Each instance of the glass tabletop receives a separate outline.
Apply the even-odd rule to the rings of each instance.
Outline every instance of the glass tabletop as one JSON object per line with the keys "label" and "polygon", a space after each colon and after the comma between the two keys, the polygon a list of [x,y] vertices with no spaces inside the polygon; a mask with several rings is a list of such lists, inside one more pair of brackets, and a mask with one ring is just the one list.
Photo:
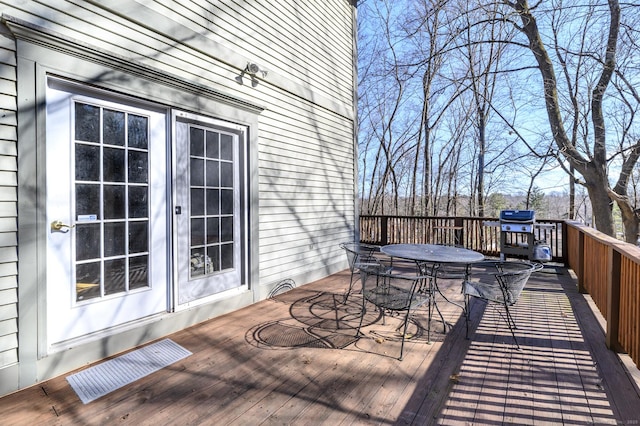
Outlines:
{"label": "glass tabletop", "polygon": [[460,247],[429,244],[394,244],[381,247],[381,251],[389,256],[402,258],[411,260],[438,263],[474,263],[484,260],[484,255],[478,252]]}

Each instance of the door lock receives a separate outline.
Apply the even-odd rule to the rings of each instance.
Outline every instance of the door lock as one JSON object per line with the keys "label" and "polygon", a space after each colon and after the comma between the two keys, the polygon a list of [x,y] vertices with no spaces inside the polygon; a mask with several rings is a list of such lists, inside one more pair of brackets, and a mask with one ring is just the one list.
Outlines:
{"label": "door lock", "polygon": [[70,232],[68,231],[76,225],[68,225],[59,220],[58,220],[51,222],[51,231],[54,232],[65,232],[63,233]]}

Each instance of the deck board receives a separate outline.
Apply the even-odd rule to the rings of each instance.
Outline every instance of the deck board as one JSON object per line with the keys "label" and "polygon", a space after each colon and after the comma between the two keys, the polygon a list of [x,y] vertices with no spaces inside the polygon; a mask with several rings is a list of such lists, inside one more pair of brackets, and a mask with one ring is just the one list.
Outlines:
{"label": "deck board", "polygon": [[[431,342],[426,338],[424,311],[415,318],[422,327],[410,326],[415,336],[406,342],[404,361],[398,361],[401,340],[393,333],[399,319],[389,318],[384,326],[377,312],[367,310],[363,337],[355,339],[362,296],[354,293],[346,305],[340,304],[350,278],[345,271],[168,336],[194,354],[84,406],[63,375],[0,399],[3,425],[42,424],[67,425],[118,424],[146,425],[167,424],[281,425],[286,424],[368,425],[373,424],[563,424],[608,424],[640,422],[640,395],[617,356],[605,347],[600,318],[592,312],[588,298],[575,292],[575,283],[566,269],[557,267],[533,275],[514,311],[521,350],[516,350],[508,328],[501,322],[498,312],[482,303],[473,303],[471,339],[466,339],[465,321],[458,307],[440,301],[443,316],[453,327],[444,335],[439,319],[433,323]],[[442,292],[452,300],[461,302],[459,282],[440,281]]]}

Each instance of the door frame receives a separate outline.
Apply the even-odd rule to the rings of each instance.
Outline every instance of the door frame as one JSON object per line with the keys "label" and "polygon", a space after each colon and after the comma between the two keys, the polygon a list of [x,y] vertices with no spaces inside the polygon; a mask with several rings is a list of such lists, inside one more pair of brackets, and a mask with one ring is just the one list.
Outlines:
{"label": "door frame", "polygon": [[[6,209],[16,209],[17,223],[17,274],[20,283],[16,291],[21,308],[17,314],[19,363],[0,374],[4,378],[9,374],[18,382],[28,384],[57,375],[105,357],[131,348],[132,342],[143,343],[161,337],[212,317],[238,309],[265,297],[269,288],[259,286],[259,211],[258,150],[259,118],[265,107],[243,94],[221,92],[211,86],[175,77],[169,72],[140,63],[111,56],[108,52],[89,46],[59,39],[34,27],[11,23],[11,30],[17,37],[17,72],[22,77],[17,80],[17,202],[13,208],[8,202]],[[46,215],[45,124],[46,79],[55,76],[88,88],[96,88],[115,95],[128,96],[169,110],[173,108],[213,117],[246,128],[248,181],[247,186],[247,239],[253,243],[247,245],[247,281],[248,291],[219,303],[206,304],[174,314],[169,313],[122,328],[121,332],[105,336],[98,336],[57,352],[48,351],[46,336],[46,235],[49,226]],[[168,174],[167,187],[172,183]]]}
{"label": "door frame", "polygon": [[[167,312],[170,287],[170,269],[165,260],[171,243],[169,217],[170,193],[166,184],[168,171],[169,135],[168,130],[170,115],[168,109],[135,101],[98,90],[89,90],[50,76],[47,80],[47,92],[52,98],[47,97],[47,120],[54,118],[53,140],[46,140],[45,151],[56,159],[47,158],[47,164],[65,167],[67,175],[63,176],[49,169],[46,177],[47,203],[45,208],[49,222],[58,216],[73,227],[66,232],[49,232],[48,238],[47,265],[47,343],[49,352],[67,348],[68,341],[75,342],[86,340],[91,335],[111,335],[123,326]],[[81,302],[77,300],[73,283],[76,279],[74,272],[75,261],[73,239],[78,221],[77,216],[65,217],[62,213],[74,211],[74,168],[73,152],[75,144],[69,127],[73,122],[73,104],[77,102],[96,104],[103,108],[121,110],[150,116],[151,136],[148,149],[149,167],[148,236],[150,245],[147,249],[149,287]],[[79,333],[84,327],[69,335],[70,324],[75,324],[74,316],[80,314],[89,316],[89,320],[79,323],[87,325],[97,312],[104,312],[97,317],[96,329]],[[51,270],[69,274],[67,283],[62,282],[51,275]],[[115,314],[119,322],[112,324],[100,319]],[[65,318],[66,331],[62,331],[54,318]],[[66,253],[66,262],[60,262],[59,252]],[[62,250],[51,250],[56,243]],[[47,124],[47,135],[51,136],[51,129]],[[145,307],[147,312],[140,312],[139,306]],[[56,203],[57,199],[64,200],[63,204]],[[61,102],[59,106],[50,102]],[[100,217],[98,223],[105,219]]]}
{"label": "door frame", "polygon": [[[140,316],[118,324],[66,339],[53,341],[49,319],[51,315],[49,295],[51,295],[49,263],[51,254],[49,250],[50,231],[46,226],[51,218],[49,209],[50,195],[49,171],[46,166],[51,161],[46,158],[50,143],[46,139],[40,146],[44,166],[43,181],[44,194],[41,205],[44,216],[46,233],[44,252],[44,270],[43,279],[44,285],[46,321],[42,329],[44,350],[49,354],[61,351],[77,344],[104,336],[112,336],[122,329],[149,318],[160,316],[169,311],[169,297],[171,290],[171,266],[165,263],[165,267],[158,267],[161,263],[158,259],[166,258],[170,253],[171,235],[169,210],[170,206],[170,192],[167,185],[169,170],[170,135],[169,128],[170,112],[168,108],[149,102],[143,102],[125,95],[121,95],[47,75],[45,79],[45,92],[48,93],[49,87],[56,93],[63,94],[58,98],[65,103],[69,113],[73,111],[71,105],[77,98],[86,102],[96,102],[101,105],[116,108],[121,105],[123,109],[149,112],[162,120],[161,130],[163,137],[163,146],[155,149],[164,149],[163,153],[152,153],[164,169],[163,174],[149,181],[149,189],[157,191],[156,195],[150,194],[149,205],[150,210],[154,205],[153,200],[159,201],[156,197],[161,191],[162,205],[158,205],[158,211],[149,211],[150,217],[160,214],[161,218],[157,229],[154,222],[150,222],[149,234],[151,239],[153,235],[162,234],[160,250],[150,257],[150,280],[153,275],[160,277],[163,286],[154,289],[150,289],[141,292],[135,291],[130,294],[142,299],[146,293],[163,294],[161,306],[157,306],[153,314]],[[99,302],[79,303],[72,298],[72,286],[67,294],[72,300],[61,300],[57,303],[70,302],[69,311],[86,312],[93,306],[105,306]],[[49,98],[45,96],[45,136],[48,132],[46,122],[49,118]],[[121,302],[123,295],[104,298],[106,304],[110,299]],[[72,225],[76,223],[75,218],[67,218]],[[72,125],[72,117],[68,117],[68,126]],[[71,233],[75,231],[71,229],[66,237],[71,238]],[[63,164],[70,167],[73,161],[69,158],[69,164]],[[72,246],[69,254],[76,252]],[[74,144],[70,138],[67,143]],[[75,198],[70,195],[70,202]],[[71,137],[70,129],[67,138]],[[152,166],[159,164],[155,161]],[[75,276],[68,279],[75,280]],[[74,259],[69,260],[74,263]]]}
{"label": "door frame", "polygon": [[[250,226],[250,200],[251,188],[249,170],[249,156],[252,151],[249,145],[249,126],[226,121],[201,114],[197,114],[173,108],[171,116],[171,170],[172,252],[172,288],[171,305],[174,311],[179,311],[218,300],[223,299],[248,291],[250,287],[250,263],[249,230],[255,229]],[[221,129],[227,132],[235,134],[239,139],[240,150],[238,166],[240,167],[240,188],[241,192],[240,209],[242,213],[240,235],[240,253],[241,283],[238,287],[227,290],[182,304],[178,303],[179,284],[178,227],[178,218],[175,209],[178,204],[177,197],[177,177],[178,171],[177,148],[177,121],[199,124]]]}

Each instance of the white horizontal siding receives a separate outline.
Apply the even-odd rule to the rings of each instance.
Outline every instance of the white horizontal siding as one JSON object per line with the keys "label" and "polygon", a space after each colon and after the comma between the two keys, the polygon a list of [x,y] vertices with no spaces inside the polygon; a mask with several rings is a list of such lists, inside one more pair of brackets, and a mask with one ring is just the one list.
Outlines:
{"label": "white horizontal siding", "polygon": [[16,114],[17,102],[15,42],[10,38],[0,34],[0,368],[16,363],[18,359],[18,326],[17,247],[17,126]]}
{"label": "white horizontal siding", "polygon": [[0,321],[0,336],[5,336],[17,332],[17,325],[16,320],[13,319],[11,320]]}
{"label": "white horizontal siding", "polygon": [[183,1],[179,2],[162,0],[144,2],[148,7],[198,32],[209,31],[216,41],[240,52],[269,70],[285,74],[298,82],[310,84],[318,93],[352,103],[352,75],[351,9],[347,0],[302,2],[293,0],[285,1],[224,1],[213,3],[202,0]]}
{"label": "white horizontal siding", "polygon": [[354,223],[354,160],[353,123],[328,111],[310,106],[305,109],[286,102],[286,98],[271,106],[261,117],[260,169],[260,282],[267,283],[304,275],[310,271],[321,270],[331,264],[345,260],[344,255],[338,247],[338,242],[350,239]]}
{"label": "white horizontal siding", "polygon": [[[260,98],[260,91],[253,90],[250,84],[238,85],[235,79],[239,73],[237,67],[244,67],[247,61],[230,66],[227,62],[230,55],[254,60],[251,49],[262,49],[269,55],[277,55],[285,46],[295,52],[277,60],[277,66],[266,62],[269,72],[264,80],[281,86],[283,90],[303,95],[314,102],[324,99],[351,115],[353,103],[353,68],[350,53],[338,55],[334,40],[341,40],[345,46],[351,45],[351,30],[342,29],[340,38],[332,36],[323,42],[323,56],[315,57],[306,53],[304,43],[306,38],[317,37],[313,32],[296,33],[290,41],[293,45],[252,34],[248,29],[246,17],[249,11],[232,17],[209,14],[209,20],[202,18],[182,19],[173,10],[181,7],[175,2],[160,2],[146,1],[143,10],[136,3],[114,1],[79,2],[58,0],[54,2],[56,9],[45,9],[40,2],[33,1],[22,4],[20,9],[11,10],[11,14],[28,22],[36,22],[64,35],[130,59],[162,69],[166,69],[187,80],[228,89]],[[343,19],[350,19],[351,15],[347,0],[334,0],[330,2],[317,2],[317,9],[340,10]],[[243,2],[239,5],[228,1],[232,11],[242,7],[261,8],[253,2]],[[279,23],[274,32],[291,33],[286,23]],[[134,20],[146,18],[151,9],[154,22],[144,21],[141,27]],[[282,8],[296,8],[296,2],[282,1]],[[107,13],[106,7],[116,7],[122,16]],[[227,26],[226,21],[236,22],[242,20],[238,29]],[[231,44],[220,34],[235,38],[236,42]],[[307,64],[304,70],[295,72],[300,63]],[[270,8],[265,8],[265,15],[270,17]],[[224,52],[218,52],[220,46],[224,44]],[[323,25],[331,26],[336,23],[330,21]],[[221,62],[213,65],[212,57]],[[220,25],[212,25],[211,18]],[[323,18],[320,13],[316,20]],[[216,7],[210,6],[215,13]],[[336,55],[342,60],[337,62]]]}

